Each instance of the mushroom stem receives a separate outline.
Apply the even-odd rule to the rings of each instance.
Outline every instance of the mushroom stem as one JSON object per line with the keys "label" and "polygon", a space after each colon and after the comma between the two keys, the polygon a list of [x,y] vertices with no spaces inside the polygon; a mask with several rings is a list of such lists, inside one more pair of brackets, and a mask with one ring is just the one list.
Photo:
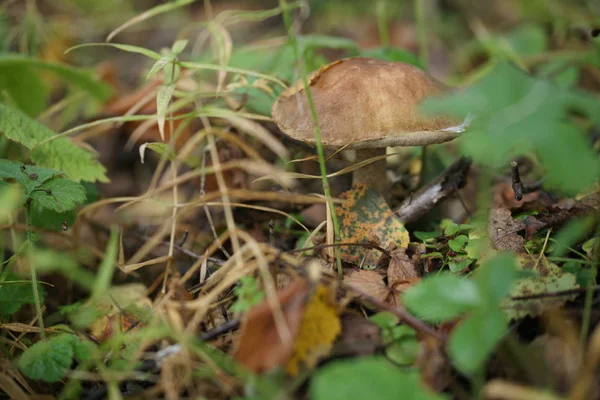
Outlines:
{"label": "mushroom stem", "polygon": [[[353,171],[353,184],[363,183],[383,194],[388,188],[385,169],[386,164],[386,160],[383,159],[369,164]],[[371,148],[367,149],[356,149],[356,161],[357,163],[362,161],[387,154],[385,148]]]}

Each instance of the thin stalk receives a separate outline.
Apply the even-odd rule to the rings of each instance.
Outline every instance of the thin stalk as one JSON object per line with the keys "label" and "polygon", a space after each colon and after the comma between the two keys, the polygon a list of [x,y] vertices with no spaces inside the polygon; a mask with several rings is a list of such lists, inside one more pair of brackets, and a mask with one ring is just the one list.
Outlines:
{"label": "thin stalk", "polygon": [[28,261],[31,273],[32,288],[40,332],[41,339],[45,341],[45,331],[40,297],[38,287],[37,273],[35,267],[32,256],[33,248],[33,230],[31,222],[32,221],[31,210],[31,205],[29,202],[26,207],[27,213],[27,253]]}
{"label": "thin stalk", "polygon": [[580,351],[582,355],[585,354],[585,350],[587,342],[590,323],[592,303],[593,303],[593,298],[598,266],[598,259],[600,255],[600,245],[597,244],[594,249],[590,276],[588,280],[584,302],[584,306],[580,334]]}
{"label": "thin stalk", "polygon": [[419,57],[421,62],[426,69],[428,69],[428,49],[427,36],[426,13],[426,9],[425,0],[414,0],[415,16],[417,26],[417,30],[419,50]]}
{"label": "thin stalk", "polygon": [[[282,10],[284,22],[295,57],[299,65],[305,91],[311,113],[314,129],[315,144],[317,149],[323,189],[331,213],[335,236],[334,241],[340,237],[339,230],[339,223],[332,199],[331,192],[327,177],[324,150],[322,142],[322,138],[315,106],[311,91],[309,85],[306,68],[304,60],[300,55],[296,36],[293,30],[291,18],[286,0],[278,0]],[[336,256],[337,269],[340,280],[343,276],[341,260],[339,254],[339,249],[336,248],[335,252]]]}
{"label": "thin stalk", "polygon": [[388,20],[386,12],[387,4],[387,0],[379,0],[377,4],[377,22],[379,34],[380,39],[381,47],[386,48],[390,46],[389,30],[388,25]]}

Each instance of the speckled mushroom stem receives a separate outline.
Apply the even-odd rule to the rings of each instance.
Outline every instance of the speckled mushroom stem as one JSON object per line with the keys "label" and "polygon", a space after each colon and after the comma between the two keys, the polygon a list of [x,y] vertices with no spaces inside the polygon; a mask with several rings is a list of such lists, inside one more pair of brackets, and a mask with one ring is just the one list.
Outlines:
{"label": "speckled mushroom stem", "polygon": [[[354,184],[359,183],[365,183],[370,187],[385,195],[386,191],[389,189],[387,182],[385,169],[386,163],[384,158],[383,160],[376,161],[353,171],[353,180]],[[375,148],[371,149],[356,149],[356,163],[375,157],[387,154],[385,148]]]}

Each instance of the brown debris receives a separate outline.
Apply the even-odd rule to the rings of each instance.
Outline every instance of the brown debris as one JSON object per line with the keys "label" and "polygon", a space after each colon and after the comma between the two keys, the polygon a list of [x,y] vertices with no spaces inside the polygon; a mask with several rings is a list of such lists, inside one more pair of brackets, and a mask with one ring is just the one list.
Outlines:
{"label": "brown debris", "polygon": [[501,208],[497,209],[492,209],[489,216],[488,233],[494,248],[498,250],[504,250],[518,252],[524,252],[524,238],[518,234],[518,232],[524,230],[526,226],[524,222],[513,219],[510,211],[506,208]]}

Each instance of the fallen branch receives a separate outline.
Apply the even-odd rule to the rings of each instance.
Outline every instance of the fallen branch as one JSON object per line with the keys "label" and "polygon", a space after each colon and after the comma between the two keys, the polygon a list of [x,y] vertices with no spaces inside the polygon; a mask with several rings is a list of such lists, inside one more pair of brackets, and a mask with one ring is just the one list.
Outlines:
{"label": "fallen branch", "polygon": [[398,218],[404,223],[409,223],[417,220],[424,215],[443,199],[455,193],[465,185],[468,172],[472,162],[470,158],[462,157],[431,182],[404,200],[394,211]]}

